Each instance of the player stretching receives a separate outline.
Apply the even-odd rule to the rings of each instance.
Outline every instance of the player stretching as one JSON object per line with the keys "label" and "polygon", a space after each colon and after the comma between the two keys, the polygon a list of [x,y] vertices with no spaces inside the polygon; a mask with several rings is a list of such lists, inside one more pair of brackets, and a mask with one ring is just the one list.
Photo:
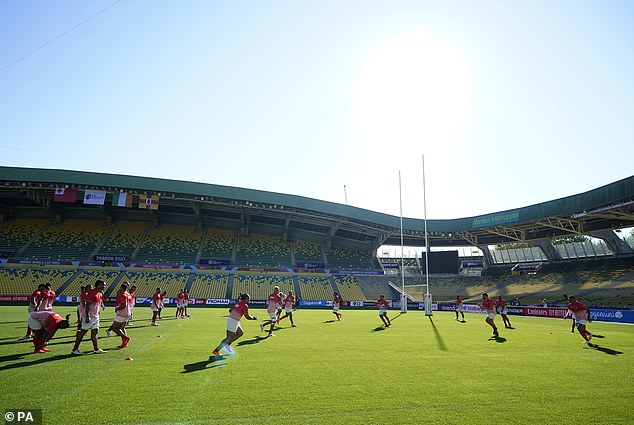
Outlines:
{"label": "player stretching", "polygon": [[[34,312],[39,311],[41,305],[43,300],[42,292],[46,289],[44,284],[39,284],[36,291],[32,293],[28,307],[28,312],[29,314]],[[33,337],[33,330],[27,324],[27,331],[25,335],[19,338],[19,340],[26,340]]]}
{"label": "player stretching", "polygon": [[387,310],[389,306],[389,305],[383,294],[382,293],[377,301],[377,305],[379,308],[379,316],[387,328],[388,327],[392,324],[391,323],[389,318],[387,315]]}
{"label": "player stretching", "polygon": [[80,355],[84,353],[79,350],[79,346],[88,330],[91,330],[91,338],[93,345],[93,353],[98,354],[105,353],[106,351],[99,349],[97,335],[99,328],[99,316],[103,295],[103,291],[105,287],[105,282],[101,280],[97,280],[94,289],[87,293],[83,302],[83,313],[81,330],[77,333],[75,343],[71,354]]}
{"label": "player stretching", "polygon": [[591,322],[590,315],[590,311],[583,303],[576,301],[576,299],[573,295],[568,297],[569,302],[568,307],[568,311],[564,317],[565,319],[571,316],[574,320],[578,331],[584,339],[584,343],[586,343],[590,346],[593,345],[589,342],[592,338],[592,334],[586,329],[586,322]]}
{"label": "player stretching", "polygon": [[68,320],[71,314],[66,316],[66,319],[62,318],[59,314],[51,311],[43,311],[39,312],[32,312],[28,319],[29,326],[34,332],[33,344],[35,348],[34,353],[41,353],[50,352],[51,350],[45,347],[50,339],[51,339],[58,329],[67,329],[70,325]]}
{"label": "player stretching", "polygon": [[213,351],[213,356],[221,356],[220,350],[224,347],[227,351],[232,352],[230,345],[244,334],[240,325],[240,321],[243,315],[248,320],[257,320],[257,316],[251,316],[248,312],[248,303],[251,299],[247,293],[241,295],[231,309],[231,311],[226,323],[226,336]]}
{"label": "player stretching", "polygon": [[339,313],[340,305],[340,298],[337,292],[334,292],[333,297],[333,311],[331,312],[337,316],[337,320],[341,320],[342,315]]}
{"label": "player stretching", "polygon": [[464,312],[464,307],[462,298],[458,295],[456,299],[455,316],[456,314],[455,320],[458,321],[458,317],[459,313],[461,314],[463,323],[465,321]]}
{"label": "player stretching", "polygon": [[497,328],[494,321],[495,313],[495,305],[494,301],[490,298],[487,293],[483,293],[482,296],[483,302],[482,300],[481,309],[487,311],[487,316],[486,321],[493,329],[493,337],[498,337],[499,336]]}
{"label": "player stretching", "polygon": [[270,319],[260,324],[261,331],[264,331],[264,327],[270,325],[268,332],[268,336],[275,336],[273,333],[274,326],[277,321],[277,306],[282,303],[282,298],[280,294],[280,288],[277,286],[275,286],[273,292],[269,296],[267,300],[268,304],[267,309]]}
{"label": "player stretching", "polygon": [[496,307],[497,311],[502,317],[505,327],[506,328],[511,328],[511,325],[510,320],[507,316],[507,310],[506,306],[507,302],[501,297],[503,296],[498,296],[498,297],[496,301]]}
{"label": "player stretching", "polygon": [[291,289],[286,296],[283,301],[283,305],[285,310],[285,315],[278,318],[278,322],[287,317],[289,317],[291,323],[291,327],[298,327],[294,324],[293,317],[293,307],[295,303],[295,298]]}

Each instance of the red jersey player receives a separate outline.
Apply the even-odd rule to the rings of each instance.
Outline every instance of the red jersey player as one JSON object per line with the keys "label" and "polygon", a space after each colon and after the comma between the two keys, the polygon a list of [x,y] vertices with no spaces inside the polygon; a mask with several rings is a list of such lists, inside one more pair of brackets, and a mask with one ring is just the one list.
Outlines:
{"label": "red jersey player", "polygon": [[[43,298],[42,292],[46,289],[44,284],[39,284],[36,291],[33,292],[30,298],[28,308],[28,312],[29,314],[36,311],[39,311]],[[19,340],[25,340],[31,338],[33,335],[33,330],[27,325],[27,331],[25,335],[19,338]]]}
{"label": "red jersey player", "polygon": [[48,283],[45,286],[46,288],[42,293],[43,300],[40,306],[40,310],[38,311],[52,311],[52,306],[56,296],[55,292],[51,289],[51,285],[52,284]]}
{"label": "red jersey player", "polygon": [[93,345],[93,353],[98,354],[105,353],[106,351],[100,349],[98,345],[97,335],[99,328],[99,316],[103,295],[103,291],[105,287],[105,282],[101,280],[97,280],[94,289],[87,293],[83,302],[83,314],[81,322],[82,324],[81,328],[77,334],[75,344],[71,354],[80,355],[84,353],[79,350],[79,346],[82,341],[84,335],[90,330],[91,332],[91,338]]}
{"label": "red jersey player", "polygon": [[213,351],[213,356],[221,356],[220,349],[225,347],[227,351],[232,352],[230,346],[232,343],[243,335],[243,331],[240,325],[240,321],[243,316],[248,320],[257,320],[257,316],[251,316],[248,312],[248,303],[251,299],[247,293],[241,295],[237,302],[232,306],[231,311],[226,323],[226,336]]}
{"label": "red jersey player", "polygon": [[507,310],[506,306],[507,302],[501,297],[503,296],[498,296],[498,297],[495,303],[496,305],[497,312],[501,315],[505,326],[505,328],[511,328],[511,325],[510,320],[507,316]]}
{"label": "red jersey player", "polygon": [[189,313],[188,315],[188,309],[187,311],[190,296],[189,295],[189,294],[186,290],[184,293],[184,313],[185,317],[190,317]]}
{"label": "red jersey player", "polygon": [[176,318],[185,318],[184,314],[185,300],[185,294],[184,289],[180,289],[182,290],[177,294],[177,301]]}
{"label": "red jersey player", "polygon": [[388,301],[385,298],[383,294],[381,294],[376,304],[378,306],[379,310],[379,316],[385,325],[387,327],[391,326],[391,323],[389,317],[387,316],[387,312],[389,305]]}
{"label": "red jersey player", "polygon": [[487,316],[486,321],[493,329],[493,336],[497,338],[499,336],[497,328],[494,321],[495,313],[495,305],[494,301],[490,298],[487,293],[483,293],[482,296],[483,300],[481,305],[481,309],[487,311]]}
{"label": "red jersey player", "polygon": [[128,344],[131,338],[127,334],[125,327],[132,313],[132,298],[128,290],[129,283],[126,281],[120,286],[119,295],[117,296],[117,300],[115,310],[116,315],[110,328],[122,339],[122,343],[117,348],[121,349],[127,347]]}
{"label": "red jersey player", "polygon": [[159,325],[155,322],[159,316],[159,312],[162,307],[161,308],[162,298],[161,291],[160,287],[156,287],[156,291],[153,295],[151,303],[151,309],[153,313],[152,317],[152,321],[151,325],[153,326],[157,326]]}
{"label": "red jersey player", "polygon": [[49,311],[44,311],[38,312],[34,311],[30,315],[28,320],[29,326],[34,331],[35,335],[33,341],[35,348],[34,353],[41,353],[50,352],[51,350],[46,347],[47,342],[51,339],[58,329],[65,329],[70,326],[68,319],[71,315],[67,315],[65,319],[55,312]]}
{"label": "red jersey player", "polygon": [[464,314],[464,307],[462,298],[458,295],[456,299],[455,316],[456,314],[455,320],[458,321],[459,319],[458,317],[459,313],[461,314],[463,323],[465,321]]}
{"label": "red jersey player", "polygon": [[278,322],[287,317],[289,317],[291,322],[291,327],[296,327],[295,323],[294,325],[292,310],[293,312],[293,307],[295,303],[295,298],[292,290],[289,290],[287,295],[286,296],[283,301],[283,305],[285,310],[285,315],[280,317],[278,320]]}
{"label": "red jersey player", "polygon": [[283,302],[282,298],[280,294],[280,288],[277,286],[275,286],[272,293],[269,296],[267,300],[268,304],[267,309],[270,319],[263,322],[260,326],[261,330],[264,331],[264,327],[270,325],[268,332],[268,336],[275,336],[273,333],[274,326],[277,320],[277,307]]}
{"label": "red jersey player", "polygon": [[341,300],[338,293],[334,291],[333,298],[333,311],[331,312],[337,316],[337,320],[341,320],[342,315],[339,313],[340,305]]}
{"label": "red jersey player", "polygon": [[591,322],[590,315],[590,310],[582,303],[577,301],[573,295],[568,297],[569,302],[568,307],[568,311],[564,317],[565,319],[571,316],[574,320],[578,330],[581,335],[584,339],[584,343],[588,343],[591,347],[590,340],[592,339],[592,335],[586,328],[586,322]]}
{"label": "red jersey player", "polygon": [[130,317],[127,323],[127,326],[130,327],[132,326],[131,321],[133,317],[133,308],[135,307],[136,301],[136,289],[137,289],[136,285],[132,285],[129,290],[128,292],[130,293],[131,299],[131,307],[132,309]]}

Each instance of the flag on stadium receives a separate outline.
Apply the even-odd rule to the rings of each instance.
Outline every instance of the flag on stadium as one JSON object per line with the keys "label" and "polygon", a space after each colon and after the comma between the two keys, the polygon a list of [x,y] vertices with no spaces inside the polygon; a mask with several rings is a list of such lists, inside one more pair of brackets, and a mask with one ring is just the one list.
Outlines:
{"label": "flag on stadium", "polygon": [[53,201],[55,202],[59,202],[74,203],[76,200],[77,189],[73,189],[61,187],[56,188]]}
{"label": "flag on stadium", "polygon": [[133,196],[131,193],[125,192],[121,192],[123,193],[114,193],[113,195],[112,206],[122,207],[126,207],[131,208],[132,206]]}
{"label": "flag on stadium", "polygon": [[144,209],[158,210],[159,196],[155,195],[151,195],[143,194],[139,196],[139,202],[138,207]]}
{"label": "flag on stadium", "polygon": [[106,194],[106,190],[85,190],[84,195],[84,199],[83,203],[86,204],[99,205],[103,205],[105,201]]}

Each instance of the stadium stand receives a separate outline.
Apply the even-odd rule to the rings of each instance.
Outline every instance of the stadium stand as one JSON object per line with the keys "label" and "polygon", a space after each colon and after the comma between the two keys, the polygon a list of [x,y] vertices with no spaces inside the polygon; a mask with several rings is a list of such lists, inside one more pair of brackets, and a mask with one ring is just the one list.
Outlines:
{"label": "stadium stand", "polygon": [[122,279],[129,281],[131,285],[137,285],[137,297],[150,297],[154,294],[157,287],[160,287],[162,291],[167,291],[167,298],[174,298],[181,290],[185,288],[190,274],[190,270],[179,272],[172,270],[158,270],[156,271],[127,271]]}
{"label": "stadium stand", "polygon": [[190,291],[189,289],[190,298],[213,299],[226,299],[230,275],[226,272],[212,272],[198,272],[192,281]]}
{"label": "stadium stand", "polygon": [[0,225],[0,251],[14,256],[18,253],[20,249],[26,245],[32,238],[36,236],[41,229],[43,229],[49,219],[13,219],[15,220]]}
{"label": "stadium stand", "polygon": [[234,236],[234,232],[230,230],[208,228],[201,252],[201,258],[209,259],[226,260],[231,261],[233,257]]}
{"label": "stadium stand", "polygon": [[146,222],[128,221],[120,221],[115,224],[113,229],[107,239],[99,250],[99,254],[103,255],[124,256],[131,258],[135,250],[138,246],[146,229],[150,225]]}
{"label": "stadium stand", "polygon": [[49,223],[27,247],[19,257],[26,259],[51,260],[88,260],[109,229],[109,225],[105,221],[97,220],[69,219],[61,223]]}
{"label": "stadium stand", "polygon": [[368,254],[366,253],[349,249],[334,247],[327,255],[329,268],[334,269],[357,270],[364,270],[377,269],[372,264]]}
{"label": "stadium stand", "polygon": [[235,274],[233,282],[232,298],[236,299],[240,293],[249,293],[252,300],[266,300],[273,291],[273,286],[279,286],[282,293],[287,293],[289,289],[293,289],[293,280],[291,274],[284,274],[266,275],[247,273],[242,274]]}
{"label": "stadium stand", "polygon": [[240,236],[237,241],[235,262],[239,265],[251,267],[289,267],[291,264],[291,256],[290,243],[282,241],[279,237],[254,233],[248,237]]}
{"label": "stadium stand", "polygon": [[316,274],[304,275],[298,275],[298,283],[302,299],[307,300],[332,300],[333,296],[333,287],[329,274],[322,274],[314,273]]}
{"label": "stadium stand", "polygon": [[293,243],[295,262],[306,262],[323,263],[324,259],[322,249],[320,244],[315,242],[308,241],[295,240]]}
{"label": "stadium stand", "polygon": [[6,267],[0,269],[0,295],[31,295],[37,288],[39,284],[51,283],[51,286],[56,293],[74,274],[73,270],[57,269],[41,269],[19,268],[12,268]]}
{"label": "stadium stand", "polygon": [[189,226],[173,224],[163,224],[158,227],[151,228],[144,240],[138,252],[135,257],[135,262],[162,264],[195,264],[201,242],[201,232],[196,230],[194,226]]}
{"label": "stadium stand", "polygon": [[76,273],[68,284],[62,289],[58,295],[79,296],[81,286],[90,285],[94,285],[97,280],[103,280],[105,283],[105,287],[104,294],[110,294],[117,278],[120,274],[120,270],[113,268],[109,268],[109,270],[82,270]]}
{"label": "stadium stand", "polygon": [[339,293],[343,300],[348,301],[364,301],[366,298],[358,284],[355,281],[355,275],[334,275],[332,277],[336,287]]}

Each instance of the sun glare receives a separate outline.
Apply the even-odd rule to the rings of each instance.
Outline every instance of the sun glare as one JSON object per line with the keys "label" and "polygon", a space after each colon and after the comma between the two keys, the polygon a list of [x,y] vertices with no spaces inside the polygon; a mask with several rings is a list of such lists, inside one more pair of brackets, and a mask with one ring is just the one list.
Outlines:
{"label": "sun glare", "polygon": [[360,144],[374,147],[383,145],[418,152],[431,152],[442,147],[446,149],[454,144],[464,124],[470,95],[470,79],[468,70],[459,50],[448,41],[433,34],[419,33],[408,33],[399,35],[379,46],[371,53],[362,68],[357,85],[357,110],[356,125]]}

